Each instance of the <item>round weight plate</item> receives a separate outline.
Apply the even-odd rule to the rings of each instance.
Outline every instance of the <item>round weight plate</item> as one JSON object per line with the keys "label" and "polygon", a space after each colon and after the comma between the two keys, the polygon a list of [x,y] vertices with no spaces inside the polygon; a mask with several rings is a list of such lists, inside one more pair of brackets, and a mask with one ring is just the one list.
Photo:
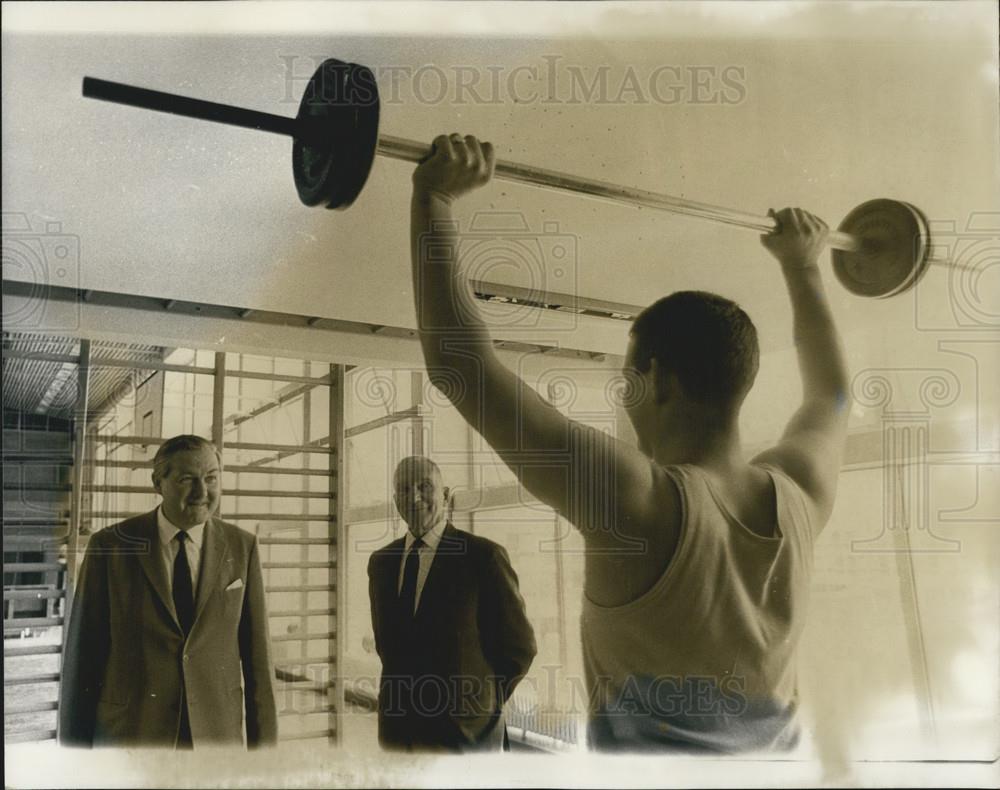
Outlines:
{"label": "round weight plate", "polygon": [[920,211],[910,204],[890,199],[877,199],[863,203],[852,210],[839,226],[838,230],[856,237],[862,244],[858,251],[831,250],[834,272],[841,284],[853,294],[873,298],[886,298],[903,292],[913,287],[928,268],[930,236],[926,220]]}
{"label": "round weight plate", "polygon": [[293,172],[297,191],[302,202],[308,206],[323,205],[331,209],[345,209],[351,205],[363,189],[373,162],[378,141],[379,99],[374,75],[366,67],[329,58],[317,70],[307,85],[301,101],[297,119],[309,133],[293,143]]}

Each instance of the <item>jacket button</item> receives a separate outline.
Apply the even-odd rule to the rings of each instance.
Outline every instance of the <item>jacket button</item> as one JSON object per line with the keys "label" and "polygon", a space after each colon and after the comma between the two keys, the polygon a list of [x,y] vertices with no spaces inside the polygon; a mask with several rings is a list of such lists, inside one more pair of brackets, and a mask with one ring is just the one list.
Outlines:
{"label": "jacket button", "polygon": [[182,660],[186,662],[189,661],[189,656],[186,654],[185,653]]}

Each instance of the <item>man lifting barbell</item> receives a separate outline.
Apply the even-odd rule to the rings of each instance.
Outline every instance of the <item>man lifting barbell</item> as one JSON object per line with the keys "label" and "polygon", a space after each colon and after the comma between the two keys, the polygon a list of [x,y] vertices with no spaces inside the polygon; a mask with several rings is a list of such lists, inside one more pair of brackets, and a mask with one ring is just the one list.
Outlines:
{"label": "man lifting barbell", "polygon": [[678,291],[646,308],[633,323],[623,373],[629,382],[625,408],[638,436],[638,449],[565,417],[500,362],[461,273],[451,209],[455,200],[490,181],[495,161],[491,145],[453,134],[435,139],[433,155],[414,171],[411,225],[414,289],[420,338],[428,371],[464,417],[485,438],[530,493],[568,519],[583,535],[586,547],[582,639],[590,702],[589,741],[597,749],[723,752],[789,748],[797,742],[795,648],[804,623],[813,544],[831,513],[848,417],[848,377],[841,346],[816,262],[828,232],[824,222],[797,208],[774,214],[780,228],[761,239],[780,264],[791,300],[804,399],[777,445],[747,462],[740,452],[739,409],[756,376],[759,354],[755,327],[741,308],[719,295]]}
{"label": "man lifting barbell", "polygon": [[[439,138],[432,156],[419,141],[379,134],[380,107],[374,74],[364,66],[328,58],[314,73],[293,118],[86,77],[83,96],[293,137],[292,168],[299,199],[307,205],[345,210],[361,193],[376,154],[416,163],[412,225],[415,296],[421,340],[432,377],[458,374],[465,387],[446,387],[462,415],[491,443],[527,489],[575,524],[587,541],[583,635],[586,669],[593,693],[590,741],[598,747],[730,751],[787,746],[796,740],[794,650],[801,628],[813,543],[831,512],[848,411],[847,376],[816,260],[824,245],[830,247],[835,277],[853,295],[881,299],[905,293],[916,286],[930,266],[962,267],[932,256],[930,228],[922,212],[910,203],[885,197],[861,203],[830,233],[818,219],[796,209],[765,216],[492,158],[492,148],[471,138]],[[624,405],[640,439],[638,450],[567,419],[499,363],[454,257],[425,261],[424,250],[457,249],[453,231],[432,221],[450,219],[452,201],[493,178],[690,216],[766,234],[763,244],[779,259],[791,299],[804,398],[778,445],[747,463],[740,453],[737,415],[757,371],[756,329],[738,306],[713,294],[679,291],[649,306],[633,323],[623,374],[630,384]]]}

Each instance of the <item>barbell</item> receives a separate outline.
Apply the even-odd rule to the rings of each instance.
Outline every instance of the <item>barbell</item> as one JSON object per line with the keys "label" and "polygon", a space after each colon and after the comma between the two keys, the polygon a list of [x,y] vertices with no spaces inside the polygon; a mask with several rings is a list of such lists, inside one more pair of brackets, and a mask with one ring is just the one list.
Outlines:
{"label": "barbell", "polygon": [[[285,135],[293,137],[293,175],[299,197],[305,205],[345,210],[355,201],[366,183],[375,154],[418,164],[432,152],[425,143],[378,133],[380,106],[376,80],[370,68],[329,58],[318,68],[306,86],[295,119],[89,77],[83,79],[83,96],[132,106]],[[930,265],[949,265],[930,257],[931,241],[927,219],[913,204],[883,197],[857,205],[828,237],[836,279],[852,294],[881,299],[912,289]],[[775,218],[502,160],[495,163],[495,178],[709,220],[762,233],[772,232],[779,227]]]}

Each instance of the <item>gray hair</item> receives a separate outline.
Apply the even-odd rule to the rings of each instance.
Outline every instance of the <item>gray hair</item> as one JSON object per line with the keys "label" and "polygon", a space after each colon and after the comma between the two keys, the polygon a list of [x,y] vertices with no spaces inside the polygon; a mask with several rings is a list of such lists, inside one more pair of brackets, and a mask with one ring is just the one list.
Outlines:
{"label": "gray hair", "polygon": [[204,449],[211,449],[215,454],[221,469],[222,463],[221,454],[217,447],[209,440],[197,435],[178,435],[164,441],[160,446],[153,460],[152,480],[155,486],[158,482],[169,474],[170,468],[170,460],[179,453]]}

